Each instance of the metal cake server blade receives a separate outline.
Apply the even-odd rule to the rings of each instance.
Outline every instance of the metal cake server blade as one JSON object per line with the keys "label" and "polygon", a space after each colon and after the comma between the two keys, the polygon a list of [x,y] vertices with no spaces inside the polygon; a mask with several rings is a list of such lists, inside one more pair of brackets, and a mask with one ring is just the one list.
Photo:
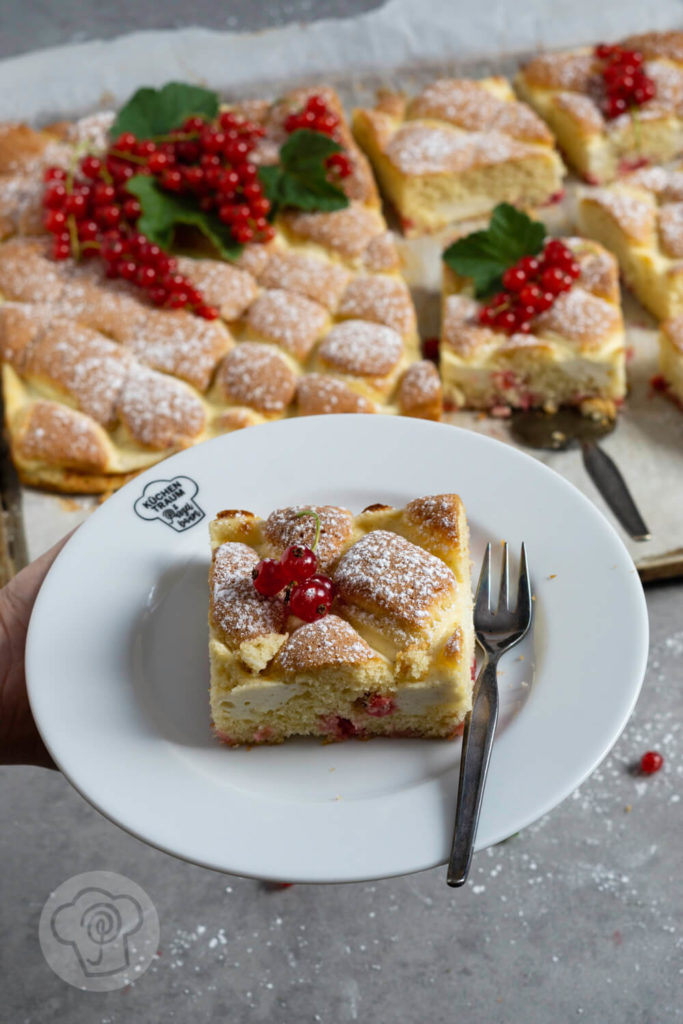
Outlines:
{"label": "metal cake server blade", "polygon": [[583,416],[576,410],[564,407],[552,415],[539,410],[521,411],[514,413],[510,422],[512,434],[516,441],[528,447],[558,451],[565,450],[576,444],[580,445],[586,470],[614,515],[631,538],[637,541],[648,541],[651,536],[619,469],[613,460],[598,444],[598,440],[612,432],[617,422],[609,417],[594,418]]}

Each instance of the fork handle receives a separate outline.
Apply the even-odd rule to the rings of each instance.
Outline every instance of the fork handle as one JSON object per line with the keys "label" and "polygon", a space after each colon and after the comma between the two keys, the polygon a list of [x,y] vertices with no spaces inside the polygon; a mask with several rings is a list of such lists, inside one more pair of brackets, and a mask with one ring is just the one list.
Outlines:
{"label": "fork handle", "polygon": [[447,882],[450,887],[460,887],[466,882],[471,862],[492,746],[498,717],[497,661],[496,657],[489,657],[481,669],[474,686],[472,711],[467,715],[463,735],[458,794],[453,841],[448,867]]}

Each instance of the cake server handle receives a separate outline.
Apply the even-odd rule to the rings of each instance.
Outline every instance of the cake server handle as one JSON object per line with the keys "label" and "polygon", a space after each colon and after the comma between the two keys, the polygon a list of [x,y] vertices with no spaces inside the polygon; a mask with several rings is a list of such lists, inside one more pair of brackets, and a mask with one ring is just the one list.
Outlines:
{"label": "cake server handle", "polygon": [[647,541],[652,536],[639,511],[624,479],[618,467],[607,453],[594,441],[583,441],[581,444],[584,466],[607,504],[622,526],[632,539],[638,541]]}
{"label": "cake server handle", "polygon": [[466,717],[463,735],[458,794],[453,841],[448,867],[447,882],[450,887],[460,887],[466,882],[473,853],[485,784],[498,715],[497,656],[490,653],[481,669],[474,686],[472,711]]}

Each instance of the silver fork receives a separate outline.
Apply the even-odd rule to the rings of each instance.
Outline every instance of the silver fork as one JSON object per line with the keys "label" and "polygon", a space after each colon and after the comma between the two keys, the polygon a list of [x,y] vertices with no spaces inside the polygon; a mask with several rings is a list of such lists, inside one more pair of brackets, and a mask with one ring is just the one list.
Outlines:
{"label": "silver fork", "polygon": [[474,625],[476,638],[484,653],[484,660],[474,686],[472,711],[466,717],[463,736],[455,826],[447,877],[448,886],[459,887],[466,882],[470,867],[498,714],[497,668],[500,657],[520,641],[528,632],[532,619],[532,601],[525,545],[522,543],[517,603],[513,611],[509,606],[509,569],[507,543],[503,545],[503,560],[497,609],[491,610],[491,546],[489,542],[483,561],[474,606]]}

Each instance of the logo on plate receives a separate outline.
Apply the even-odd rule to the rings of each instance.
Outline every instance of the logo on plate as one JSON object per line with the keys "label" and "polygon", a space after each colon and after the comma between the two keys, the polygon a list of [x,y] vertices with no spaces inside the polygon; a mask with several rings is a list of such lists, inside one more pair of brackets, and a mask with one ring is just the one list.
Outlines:
{"label": "logo on plate", "polygon": [[157,480],[146,485],[142,494],[134,504],[134,511],[141,518],[147,520],[160,520],[177,532],[182,532],[190,528],[203,519],[205,514],[195,499],[199,489],[195,481],[185,476],[179,476],[169,480]]}
{"label": "logo on plate", "polygon": [[109,991],[122,988],[137,980],[148,968],[158,950],[159,924],[156,909],[146,892],[129,878],[112,872],[96,871],[74,876],[64,882],[49,896],[42,910],[39,927],[39,940],[45,959],[54,972],[68,984],[85,991]]}

